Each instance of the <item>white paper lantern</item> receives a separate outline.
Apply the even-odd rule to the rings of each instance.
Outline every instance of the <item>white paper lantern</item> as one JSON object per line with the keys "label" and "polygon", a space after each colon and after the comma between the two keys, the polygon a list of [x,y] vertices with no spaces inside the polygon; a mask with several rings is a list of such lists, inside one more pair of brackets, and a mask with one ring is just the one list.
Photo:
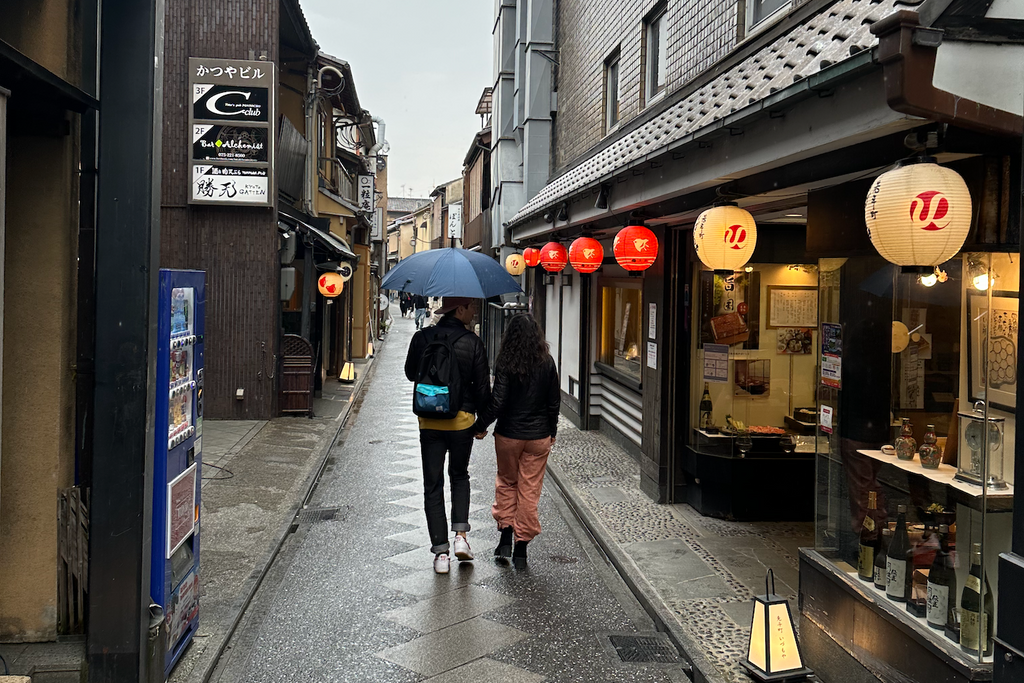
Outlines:
{"label": "white paper lantern", "polygon": [[865,207],[865,219],[870,239],[879,254],[892,263],[902,266],[934,266],[948,261],[960,251],[969,232],[972,218],[972,200],[966,184],[957,172],[930,162],[905,165],[884,173],[875,180],[867,196]]}
{"label": "white paper lantern", "polygon": [[718,206],[703,212],[698,218],[694,227],[693,236],[697,255],[705,265],[713,270],[734,271],[742,269],[752,256],[757,241],[757,227],[752,215],[747,211],[736,206]]}

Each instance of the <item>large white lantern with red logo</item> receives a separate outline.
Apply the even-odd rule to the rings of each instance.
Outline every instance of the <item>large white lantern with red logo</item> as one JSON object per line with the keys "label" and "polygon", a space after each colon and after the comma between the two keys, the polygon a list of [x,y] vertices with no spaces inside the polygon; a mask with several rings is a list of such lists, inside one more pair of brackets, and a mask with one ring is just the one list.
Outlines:
{"label": "large white lantern with red logo", "polygon": [[757,227],[752,215],[747,211],[734,205],[723,205],[705,211],[698,218],[694,227],[693,237],[697,255],[708,268],[718,271],[736,271],[742,269],[752,256],[757,241]]}
{"label": "large white lantern with red logo", "polygon": [[869,236],[873,245],[882,257],[894,264],[902,266],[936,266],[954,257],[962,247],[970,229],[972,216],[972,200],[965,182],[959,174],[928,159],[902,165],[878,177],[869,191],[865,206],[865,219]]}

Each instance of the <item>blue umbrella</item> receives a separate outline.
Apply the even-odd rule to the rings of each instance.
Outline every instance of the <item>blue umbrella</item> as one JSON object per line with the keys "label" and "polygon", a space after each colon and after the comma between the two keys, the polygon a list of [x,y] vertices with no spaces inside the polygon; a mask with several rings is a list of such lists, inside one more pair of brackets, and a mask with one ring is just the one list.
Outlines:
{"label": "blue umbrella", "polygon": [[507,293],[523,291],[514,278],[495,260],[481,253],[458,248],[443,248],[416,253],[404,259],[387,274],[380,285],[381,289],[400,291],[432,297],[455,296],[486,299]]}

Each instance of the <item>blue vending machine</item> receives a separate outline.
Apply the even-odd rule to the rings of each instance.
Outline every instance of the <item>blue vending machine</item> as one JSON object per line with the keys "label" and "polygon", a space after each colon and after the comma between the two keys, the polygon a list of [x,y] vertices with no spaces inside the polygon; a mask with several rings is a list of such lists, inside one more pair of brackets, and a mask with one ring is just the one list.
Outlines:
{"label": "blue vending machine", "polygon": [[159,276],[158,344],[152,547],[151,598],[165,610],[167,635],[164,672],[167,676],[198,629],[199,606],[201,451],[203,413],[205,272],[162,269]]}

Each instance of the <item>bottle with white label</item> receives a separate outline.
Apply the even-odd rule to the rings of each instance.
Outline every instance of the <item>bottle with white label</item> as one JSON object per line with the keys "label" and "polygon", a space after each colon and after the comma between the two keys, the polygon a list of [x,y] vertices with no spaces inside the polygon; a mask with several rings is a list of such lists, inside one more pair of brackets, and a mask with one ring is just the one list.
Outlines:
{"label": "bottle with white label", "polygon": [[886,596],[894,601],[905,602],[909,594],[908,586],[910,575],[908,559],[911,550],[906,521],[906,513],[907,509],[905,505],[899,505],[897,523],[895,531],[887,553],[886,564]]}
{"label": "bottle with white label", "polygon": [[974,654],[981,652],[986,656],[992,655],[992,642],[993,598],[987,579],[983,574],[981,564],[981,544],[976,542],[972,546],[970,571],[965,583],[960,602],[960,645],[962,650]]}
{"label": "bottle with white label", "polygon": [[956,579],[948,544],[948,525],[939,525],[939,538],[940,548],[936,553],[928,575],[926,621],[932,629],[942,630],[948,625],[952,627],[956,620],[950,615],[955,606],[956,584]]}

